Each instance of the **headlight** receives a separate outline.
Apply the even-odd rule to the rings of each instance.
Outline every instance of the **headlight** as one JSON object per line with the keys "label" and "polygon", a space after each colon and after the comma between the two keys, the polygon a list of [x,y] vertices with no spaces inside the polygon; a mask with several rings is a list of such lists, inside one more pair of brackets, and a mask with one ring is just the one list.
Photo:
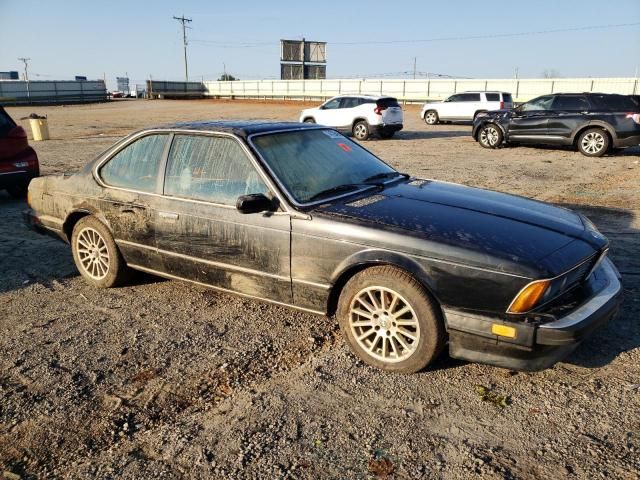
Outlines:
{"label": "headlight", "polygon": [[551,280],[538,280],[528,284],[519,292],[507,309],[507,313],[524,313],[529,311],[535,307],[545,295],[551,284]]}

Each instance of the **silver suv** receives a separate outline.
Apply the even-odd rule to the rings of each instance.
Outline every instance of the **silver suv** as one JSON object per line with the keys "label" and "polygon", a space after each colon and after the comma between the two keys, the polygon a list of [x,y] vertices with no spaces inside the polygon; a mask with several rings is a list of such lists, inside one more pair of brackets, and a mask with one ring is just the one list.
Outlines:
{"label": "silver suv", "polygon": [[443,101],[435,102],[425,103],[421,111],[420,117],[429,125],[433,125],[443,121],[467,121],[474,120],[479,113],[490,111],[513,108],[513,101],[510,93],[494,91],[472,91],[454,94]]}

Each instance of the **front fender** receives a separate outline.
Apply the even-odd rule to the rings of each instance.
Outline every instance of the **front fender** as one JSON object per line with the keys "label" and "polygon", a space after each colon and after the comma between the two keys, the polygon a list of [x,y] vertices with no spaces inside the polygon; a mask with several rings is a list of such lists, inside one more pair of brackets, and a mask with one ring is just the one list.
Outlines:
{"label": "front fender", "polygon": [[365,268],[370,266],[383,265],[388,265],[395,266],[407,272],[413,276],[438,300],[437,292],[434,289],[434,283],[423,266],[411,258],[401,253],[378,249],[367,249],[353,254],[344,259],[336,268],[331,275],[331,285],[336,286],[341,286],[350,278],[352,274]]}

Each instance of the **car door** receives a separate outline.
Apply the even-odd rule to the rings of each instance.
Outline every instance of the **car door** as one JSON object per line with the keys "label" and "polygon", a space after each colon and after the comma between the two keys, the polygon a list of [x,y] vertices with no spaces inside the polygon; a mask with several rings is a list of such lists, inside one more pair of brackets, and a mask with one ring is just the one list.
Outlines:
{"label": "car door", "polygon": [[351,97],[342,97],[340,101],[340,107],[337,111],[337,122],[334,126],[342,130],[350,130],[352,126],[354,118],[358,115],[356,110],[360,103],[357,98]]}
{"label": "car door", "polygon": [[337,127],[340,121],[341,110],[340,112],[341,97],[339,97],[330,100],[324,104],[320,106],[316,116],[316,123],[327,126],[333,127]]}
{"label": "car door", "polygon": [[460,108],[461,94],[457,94],[451,96],[444,101],[438,108],[438,115],[440,119],[453,119],[457,117]]}
{"label": "car door", "polygon": [[547,95],[532,100],[515,109],[509,125],[508,131],[509,139],[514,141],[530,143],[541,142],[546,142],[548,134],[548,124],[551,113],[551,107],[554,97],[553,95]]}
{"label": "car door", "polygon": [[236,208],[236,201],[240,195],[263,193],[269,195],[268,181],[258,170],[247,149],[236,137],[229,135],[176,134],[172,141],[167,160],[163,194],[158,207],[156,238],[164,273],[246,295],[287,303],[291,303],[290,258],[290,217],[284,212],[242,214]]}
{"label": "car door", "polygon": [[549,137],[557,138],[559,142],[571,142],[572,134],[577,130],[579,126],[584,124],[588,121],[588,117],[591,107],[588,100],[585,95],[557,95],[555,98],[551,107],[552,113],[549,120],[548,127],[548,133]]}
{"label": "car door", "polygon": [[159,263],[155,242],[155,226],[156,206],[162,186],[160,171],[169,145],[170,133],[149,133],[135,139],[120,149],[100,165],[96,173],[104,189],[98,201],[98,208],[111,229],[114,239],[127,263],[147,268],[152,268]]}

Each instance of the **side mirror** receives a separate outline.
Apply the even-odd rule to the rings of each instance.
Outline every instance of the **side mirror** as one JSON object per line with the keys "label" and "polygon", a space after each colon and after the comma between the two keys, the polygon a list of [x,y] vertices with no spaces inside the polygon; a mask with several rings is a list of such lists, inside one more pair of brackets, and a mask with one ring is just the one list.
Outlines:
{"label": "side mirror", "polygon": [[244,214],[259,213],[265,211],[272,211],[274,208],[274,202],[263,194],[253,194],[243,195],[237,198],[236,207],[239,212]]}

